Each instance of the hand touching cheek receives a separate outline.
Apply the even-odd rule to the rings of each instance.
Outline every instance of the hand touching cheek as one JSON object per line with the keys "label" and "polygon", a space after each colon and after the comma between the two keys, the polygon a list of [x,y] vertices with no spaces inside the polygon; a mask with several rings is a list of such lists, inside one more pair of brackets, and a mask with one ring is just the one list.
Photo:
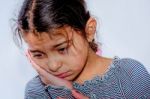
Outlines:
{"label": "hand touching cheek", "polygon": [[44,84],[49,85],[50,84],[51,85],[60,86],[64,86],[70,89],[73,89],[72,82],[70,81],[65,80],[61,78],[59,78],[49,73],[38,65],[33,61],[29,52],[28,50],[26,53],[26,55],[33,67],[38,73],[41,79]]}

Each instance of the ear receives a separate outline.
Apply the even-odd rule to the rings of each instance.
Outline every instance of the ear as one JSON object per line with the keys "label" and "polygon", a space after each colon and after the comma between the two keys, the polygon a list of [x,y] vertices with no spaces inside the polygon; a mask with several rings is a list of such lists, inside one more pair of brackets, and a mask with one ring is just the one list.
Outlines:
{"label": "ear", "polygon": [[85,30],[88,42],[92,42],[92,41],[94,38],[96,30],[97,23],[95,19],[91,17],[90,17],[86,24]]}

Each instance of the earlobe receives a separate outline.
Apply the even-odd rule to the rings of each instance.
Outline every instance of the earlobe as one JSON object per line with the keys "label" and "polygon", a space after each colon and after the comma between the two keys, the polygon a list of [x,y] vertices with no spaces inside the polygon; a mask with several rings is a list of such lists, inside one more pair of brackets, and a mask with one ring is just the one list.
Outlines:
{"label": "earlobe", "polygon": [[85,30],[87,37],[88,42],[93,42],[91,41],[95,38],[94,37],[96,30],[97,23],[95,19],[91,17],[91,19],[90,17],[88,21],[87,21]]}

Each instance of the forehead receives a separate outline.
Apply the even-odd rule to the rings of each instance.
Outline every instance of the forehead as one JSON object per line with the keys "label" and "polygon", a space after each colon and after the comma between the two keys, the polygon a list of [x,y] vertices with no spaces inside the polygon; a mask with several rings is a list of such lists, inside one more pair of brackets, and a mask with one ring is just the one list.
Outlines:
{"label": "forehead", "polygon": [[67,39],[67,31],[64,29],[56,29],[58,30],[54,30],[49,33],[45,33],[45,32],[38,34],[40,35],[36,35],[33,33],[28,33],[25,35],[23,37],[25,41],[30,48],[35,48],[42,45],[44,46],[44,45],[48,44],[48,46],[52,46],[56,43],[63,41]]}

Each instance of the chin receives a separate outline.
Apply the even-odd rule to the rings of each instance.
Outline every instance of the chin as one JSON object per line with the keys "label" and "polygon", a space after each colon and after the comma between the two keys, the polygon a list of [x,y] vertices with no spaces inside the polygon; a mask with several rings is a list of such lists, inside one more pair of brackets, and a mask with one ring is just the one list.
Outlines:
{"label": "chin", "polygon": [[70,81],[74,81],[75,78],[77,78],[73,76],[75,75],[73,75],[63,78],[64,79]]}

